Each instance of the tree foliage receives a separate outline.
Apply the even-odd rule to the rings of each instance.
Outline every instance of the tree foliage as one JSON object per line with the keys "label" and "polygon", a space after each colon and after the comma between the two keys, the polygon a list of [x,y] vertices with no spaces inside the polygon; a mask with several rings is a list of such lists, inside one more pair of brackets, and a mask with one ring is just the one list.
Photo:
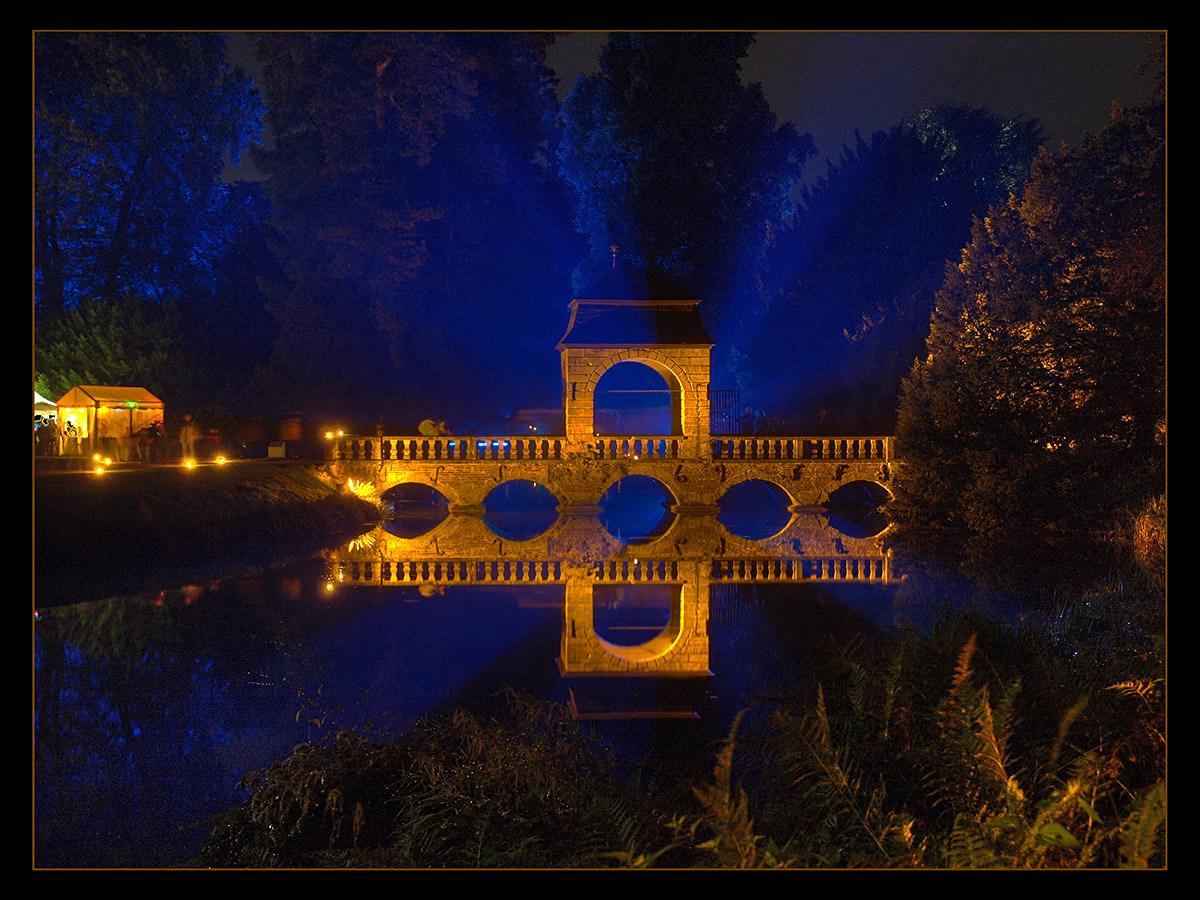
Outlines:
{"label": "tree foliage", "polygon": [[[369,411],[372,419],[382,408],[420,417],[469,393],[462,372],[477,370],[490,349],[514,355],[520,328],[534,319],[541,329],[548,318],[533,298],[545,297],[546,262],[530,267],[531,255],[554,243],[543,238],[555,215],[537,159],[548,151],[553,79],[543,63],[544,39],[534,34],[341,33],[255,35],[276,144],[258,157],[273,201],[287,278],[274,293],[273,307],[282,335],[263,383],[268,392],[290,392],[298,407]],[[365,397],[372,381],[378,396]]]}
{"label": "tree foliage", "polygon": [[618,265],[655,269],[714,303],[716,316],[710,322],[720,345],[729,333],[728,325],[748,315],[747,301],[755,295],[754,277],[771,234],[788,209],[789,195],[813,146],[809,136],[799,137],[790,123],[778,126],[758,84],[743,84],[738,69],[753,40],[751,33],[613,33],[600,56],[600,72],[579,79],[563,105],[564,132],[559,149],[560,170],[577,195],[576,224],[588,240],[589,257],[576,273],[576,287],[590,287],[612,264],[612,246],[616,244]]}
{"label": "tree foliage", "polygon": [[225,63],[225,38],[218,33],[38,32],[34,38],[35,300],[40,315],[52,318],[84,300],[115,301],[129,293],[155,301],[186,299],[195,290],[212,288],[215,268],[234,222],[231,190],[218,179],[228,157],[235,161],[261,129],[261,103],[248,78]]}
{"label": "tree foliage", "polygon": [[905,383],[896,436],[904,464],[896,480],[895,515],[909,525],[967,528],[983,545],[1008,532],[1039,533],[1039,527],[1106,528],[1114,514],[1162,491],[1165,430],[1165,105],[1161,92],[1141,108],[1115,111],[1104,132],[1056,155],[1042,151],[1022,197],[1013,197],[975,224],[970,242],[939,292],[926,356],[915,364]]}
{"label": "tree foliage", "polygon": [[[1024,182],[1041,139],[1037,121],[1001,120],[984,109],[945,106],[923,111],[914,118],[845,150],[824,176],[803,190],[795,214],[777,233],[770,254],[770,303],[765,326],[747,348],[748,383],[770,404],[814,427],[891,432],[901,378],[925,341],[934,294],[944,278],[947,262],[955,258],[969,237],[972,219],[1007,199]],[[821,407],[833,411],[833,421],[823,421],[810,414]],[[795,335],[795,341],[780,341],[780,334]]]}

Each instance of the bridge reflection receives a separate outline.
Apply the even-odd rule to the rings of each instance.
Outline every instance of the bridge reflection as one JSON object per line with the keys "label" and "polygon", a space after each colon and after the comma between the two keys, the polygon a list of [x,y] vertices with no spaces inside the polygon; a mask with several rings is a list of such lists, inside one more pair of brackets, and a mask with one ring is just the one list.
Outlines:
{"label": "bridge reflection", "polygon": [[[753,540],[736,536],[713,514],[679,514],[664,533],[647,543],[633,545],[617,541],[595,513],[564,507],[557,521],[544,533],[526,540],[508,540],[489,529],[481,515],[450,514],[425,533],[413,536],[386,523],[328,556],[330,585],[415,588],[428,597],[459,586],[563,586],[563,613],[558,665],[562,677],[624,676],[648,678],[693,679],[711,676],[709,646],[712,597],[728,585],[843,583],[886,585],[892,581],[891,558],[877,535],[856,536],[838,529],[838,517],[821,508],[793,509],[786,527],[769,539]],[[661,715],[678,716],[678,709],[666,709]],[[640,710],[637,716],[651,716],[655,710]]]}

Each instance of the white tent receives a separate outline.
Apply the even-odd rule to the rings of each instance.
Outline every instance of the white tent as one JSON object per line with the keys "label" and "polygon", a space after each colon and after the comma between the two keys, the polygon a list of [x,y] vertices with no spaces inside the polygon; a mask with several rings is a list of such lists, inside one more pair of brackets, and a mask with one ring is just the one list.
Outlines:
{"label": "white tent", "polygon": [[57,407],[55,403],[46,399],[35,390],[34,393],[34,415],[39,414],[54,413]]}

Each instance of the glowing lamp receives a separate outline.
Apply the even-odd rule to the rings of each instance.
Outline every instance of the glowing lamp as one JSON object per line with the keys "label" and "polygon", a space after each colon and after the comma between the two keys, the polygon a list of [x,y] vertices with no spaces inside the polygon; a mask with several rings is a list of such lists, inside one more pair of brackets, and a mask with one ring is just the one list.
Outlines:
{"label": "glowing lamp", "polygon": [[226,460],[223,456],[221,456],[216,459],[216,464],[221,465],[225,464]]}
{"label": "glowing lamp", "polygon": [[105,457],[103,461],[104,465],[109,466],[113,463],[112,462],[111,458]]}
{"label": "glowing lamp", "polygon": [[95,470],[95,474],[99,475],[104,473],[105,469],[101,466],[96,466]]}
{"label": "glowing lamp", "polygon": [[185,467],[190,469],[195,467],[195,460],[191,459],[185,460]]}
{"label": "glowing lamp", "polygon": [[334,435],[332,431],[329,431],[325,433],[325,438],[328,440],[332,440]]}

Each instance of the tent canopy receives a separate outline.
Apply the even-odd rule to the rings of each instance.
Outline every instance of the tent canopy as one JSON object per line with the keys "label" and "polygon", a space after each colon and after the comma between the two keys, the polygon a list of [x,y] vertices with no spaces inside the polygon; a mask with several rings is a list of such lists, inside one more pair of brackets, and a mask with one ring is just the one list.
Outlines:
{"label": "tent canopy", "polygon": [[34,413],[40,413],[53,412],[56,408],[56,404],[42,396],[35,389],[34,394]]}
{"label": "tent canopy", "polygon": [[164,405],[162,401],[146,389],[141,387],[79,385],[73,388],[57,401],[57,406],[65,408],[91,407],[96,408],[122,408],[163,409]]}

